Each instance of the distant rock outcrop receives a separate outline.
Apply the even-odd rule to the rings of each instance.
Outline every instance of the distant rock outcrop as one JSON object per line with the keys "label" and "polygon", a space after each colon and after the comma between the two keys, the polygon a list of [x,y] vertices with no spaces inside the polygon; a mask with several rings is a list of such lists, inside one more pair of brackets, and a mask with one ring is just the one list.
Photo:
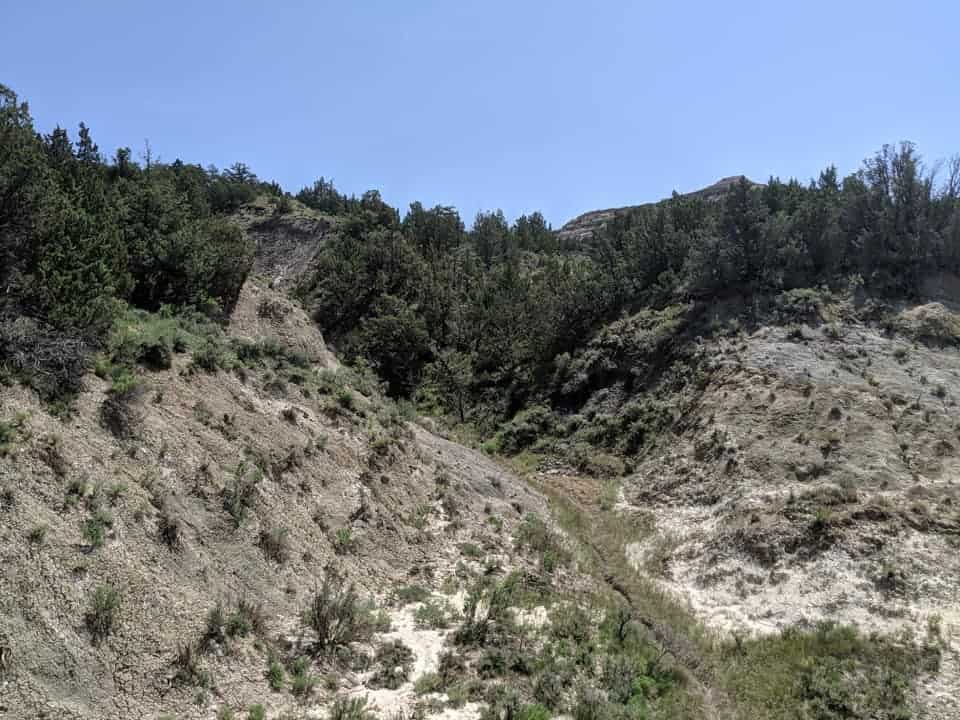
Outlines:
{"label": "distant rock outcrop", "polygon": [[[592,237],[594,233],[617,214],[635,209],[651,203],[646,203],[638,205],[591,211],[580,215],[564,224],[558,232],[558,237],[562,242],[571,243],[582,242]],[[731,187],[743,178],[752,185],[761,185],[751,181],[743,176],[731,176],[722,179],[702,189],[682,194],[685,197],[695,197],[710,201],[717,201],[725,195]]]}

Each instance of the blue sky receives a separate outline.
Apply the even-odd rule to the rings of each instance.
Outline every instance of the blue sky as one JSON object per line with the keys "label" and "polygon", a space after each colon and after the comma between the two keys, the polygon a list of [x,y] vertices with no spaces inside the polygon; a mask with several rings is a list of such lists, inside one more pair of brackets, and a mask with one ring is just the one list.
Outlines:
{"label": "blue sky", "polygon": [[238,160],[294,191],[323,174],[348,193],[378,187],[387,201],[404,209],[412,201],[456,205],[468,221],[477,210],[502,208],[509,217],[540,209],[555,226],[585,210],[636,203],[703,186],[723,176],[743,173],[759,181],[772,174],[807,179],[832,162],[845,173],[885,142],[913,139],[929,161],[960,152],[960,54],[956,49],[960,2],[856,2],[570,2],[378,0],[327,2],[98,1],[49,3],[39,0],[2,9],[0,79],[29,101],[39,130],[86,121],[104,151],[126,144],[140,151],[146,138],[159,157],[226,166]]}

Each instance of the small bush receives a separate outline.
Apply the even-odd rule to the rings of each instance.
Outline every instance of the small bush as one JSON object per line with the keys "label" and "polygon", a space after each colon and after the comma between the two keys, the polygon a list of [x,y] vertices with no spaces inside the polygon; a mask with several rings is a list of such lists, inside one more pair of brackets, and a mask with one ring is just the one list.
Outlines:
{"label": "small bush", "polygon": [[199,369],[208,373],[214,373],[221,369],[228,369],[230,365],[229,357],[224,346],[219,342],[210,338],[206,338],[194,349],[191,361],[191,369]]}
{"label": "small bush", "polygon": [[417,678],[414,684],[414,691],[416,695],[422,695],[443,692],[445,688],[443,680],[437,672],[425,673]]}
{"label": "small bush", "polygon": [[278,661],[274,659],[269,662],[266,673],[266,677],[270,686],[273,691],[278,692],[283,689],[285,682],[285,671],[282,664]]}
{"label": "small bush", "polygon": [[255,704],[250,707],[248,711],[248,720],[266,720],[266,712],[264,706],[260,704]]}
{"label": "small bush", "polygon": [[533,513],[529,513],[516,532],[516,544],[519,549],[524,549],[540,555],[541,567],[546,573],[552,573],[559,566],[568,564],[571,559],[570,553],[561,543],[559,536],[547,526],[543,519]]}
{"label": "small bush", "polygon": [[200,649],[195,643],[194,642],[179,643],[172,664],[175,670],[173,682],[178,685],[206,688],[210,686],[211,682],[209,673],[200,664]]}
{"label": "small bush", "polygon": [[336,555],[344,555],[348,554],[354,549],[355,543],[351,529],[343,526],[336,531],[333,542],[333,548]]}
{"label": "small bush", "polygon": [[332,704],[328,713],[328,720],[376,720],[376,715],[367,708],[368,701],[366,697],[355,697],[351,698],[337,697]]}
{"label": "small bush", "polygon": [[484,645],[493,633],[510,626],[513,621],[512,607],[516,588],[515,578],[512,576],[500,583],[495,583],[483,578],[473,586],[468,593],[464,608],[464,619],[455,636],[456,643],[466,645]]}
{"label": "small bush", "polygon": [[114,380],[100,408],[100,424],[118,439],[129,439],[137,436],[144,415],[137,405],[143,393],[143,386],[135,376],[129,374],[125,374]]}
{"label": "small bush", "polygon": [[25,416],[21,414],[11,420],[5,421],[0,421],[0,457],[7,456],[12,449],[14,443],[22,433],[25,423]]}
{"label": "small bush", "polygon": [[463,542],[459,546],[460,551],[463,556],[476,559],[482,557],[483,553],[479,546],[474,543],[468,542]]}
{"label": "small bush", "polygon": [[372,688],[384,688],[396,690],[408,679],[413,667],[415,657],[411,649],[399,640],[393,640],[379,645],[374,658],[378,667],[369,680],[368,685]]}
{"label": "small bush", "polygon": [[244,637],[252,633],[258,636],[263,636],[266,632],[266,618],[262,605],[242,597],[237,600],[234,611],[227,616],[225,626],[225,632],[228,637]]}
{"label": "small bush", "polygon": [[99,509],[89,518],[82,524],[82,534],[87,543],[94,549],[102,547],[106,541],[107,531],[113,524],[113,517],[105,510]]}
{"label": "small bush", "polygon": [[418,627],[436,629],[445,629],[451,626],[456,619],[458,614],[453,606],[448,602],[442,602],[434,600],[428,600],[417,609],[414,614],[415,623]]}
{"label": "small bush", "polygon": [[310,672],[310,662],[308,658],[304,657],[299,657],[292,663],[291,670],[291,691],[294,695],[303,700],[312,695],[319,681],[318,677]]}
{"label": "small bush", "polygon": [[45,525],[36,525],[28,532],[27,537],[28,542],[32,545],[38,546],[43,544],[46,536],[47,528]]}
{"label": "small bush", "polygon": [[267,558],[279,564],[283,564],[288,559],[290,551],[289,538],[289,531],[285,528],[277,527],[262,530],[259,539],[259,545]]}
{"label": "small bush", "polygon": [[430,591],[420,585],[404,585],[394,591],[395,602],[401,606],[426,600],[430,595]]}
{"label": "small bush", "polygon": [[250,469],[245,462],[241,462],[236,469],[233,480],[223,490],[223,506],[233,520],[234,526],[239,528],[246,516],[247,511],[253,506],[256,495],[257,485],[262,478],[262,474],[257,468]]}
{"label": "small bush", "polygon": [[353,585],[345,585],[342,577],[333,570],[328,570],[320,588],[316,590],[309,606],[304,614],[303,621],[316,635],[316,647],[319,652],[326,652],[343,645],[366,638],[370,633],[369,614],[364,612]]}
{"label": "small bush", "polygon": [[166,546],[172,550],[179,550],[182,545],[182,529],[180,520],[165,503],[161,508],[157,521],[158,533],[160,539]]}
{"label": "small bush", "polygon": [[103,585],[97,587],[91,599],[90,607],[85,617],[85,623],[94,645],[99,645],[112,634],[115,628],[121,602],[120,596],[116,589],[109,585]]}

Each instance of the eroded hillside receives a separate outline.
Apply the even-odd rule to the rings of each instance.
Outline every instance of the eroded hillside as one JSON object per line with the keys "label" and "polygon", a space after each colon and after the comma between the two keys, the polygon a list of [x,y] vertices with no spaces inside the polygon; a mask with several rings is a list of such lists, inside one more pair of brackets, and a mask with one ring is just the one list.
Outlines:
{"label": "eroded hillside", "polygon": [[[377,667],[345,669],[342,661],[313,659],[312,632],[300,618],[332,567],[356,586],[359,597],[376,603],[377,638],[402,637],[414,647],[417,676],[435,664],[445,632],[411,630],[412,608],[396,605],[398,589],[414,585],[433,592],[458,615],[469,579],[490,565],[500,574],[527,562],[515,554],[512,535],[527,513],[545,514],[543,499],[481,455],[449,443],[409,423],[361,379],[340,369],[309,320],[285,298],[250,280],[244,289],[225,338],[246,360],[232,371],[220,368],[209,345],[180,348],[169,369],[136,368],[138,388],[118,405],[110,381],[89,375],[74,414],[63,421],[51,416],[26,389],[5,388],[0,412],[5,423],[0,475],[2,528],[0,718],[213,717],[224,708],[243,709],[261,702],[275,718],[282,707],[323,708],[338,693],[360,691]],[[302,677],[327,678],[322,689],[295,697],[295,658],[310,658]],[[379,697],[383,712],[412,707],[412,675],[402,692]],[[271,657],[288,679],[271,692]],[[130,333],[148,333],[150,327],[133,325]]]}
{"label": "eroded hillside", "polygon": [[[696,627],[746,645],[745,657],[757,651],[750,641],[828,622],[842,624],[908,644],[918,643],[936,651],[923,662],[909,706],[919,717],[948,718],[960,716],[957,644],[960,637],[960,508],[958,504],[960,361],[957,314],[939,303],[878,309],[835,296],[830,302],[811,303],[797,322],[768,321],[746,330],[726,306],[665,312],[657,316],[663,343],[647,328],[638,344],[651,356],[679,346],[677,332],[692,338],[683,362],[690,381],[658,380],[642,394],[625,393],[611,362],[605,365],[608,376],[586,405],[596,422],[609,425],[610,398],[629,403],[644,397],[646,427],[661,428],[620,484],[579,478],[562,467],[537,473],[541,485],[589,505],[596,502],[623,517],[605,548],[623,548],[633,571],[653,584],[633,588],[652,608],[661,591],[692,612],[682,636],[697,637]],[[727,656],[715,671],[742,689],[736,663]],[[647,326],[639,321],[619,325],[619,347],[631,345],[624,330]],[[645,367],[636,358],[621,368],[625,378]],[[779,658],[767,655],[768,671],[774,675]],[[600,335],[595,353],[612,344]],[[714,330],[710,336],[693,339],[707,325]]]}

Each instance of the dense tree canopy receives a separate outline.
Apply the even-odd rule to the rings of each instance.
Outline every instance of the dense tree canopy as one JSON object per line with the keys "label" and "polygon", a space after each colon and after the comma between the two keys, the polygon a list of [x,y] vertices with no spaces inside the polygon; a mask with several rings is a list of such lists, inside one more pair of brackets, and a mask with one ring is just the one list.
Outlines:
{"label": "dense tree canopy", "polygon": [[[63,354],[48,350],[55,339],[83,338],[87,344],[96,344],[125,303],[153,310],[163,305],[199,309],[220,317],[231,310],[253,261],[253,247],[239,228],[224,215],[264,192],[274,192],[240,163],[223,172],[177,162],[167,165],[154,161],[147,147],[143,164],[135,162],[128,147],[119,149],[111,162],[105,161],[88,128],[81,122],[75,142],[62,127],[43,137],[34,130],[28,107],[8,88],[0,84],[0,367],[8,367],[13,358],[22,365],[37,364],[23,359],[29,354],[55,360]],[[47,351],[35,344],[23,346],[31,339],[46,339]],[[33,323],[34,330],[26,334],[23,322]]]}
{"label": "dense tree canopy", "polygon": [[950,163],[940,184],[934,171],[925,168],[913,144],[885,147],[842,181],[832,166],[808,184],[772,178],[761,186],[740,178],[722,197],[680,196],[617,214],[589,239],[563,245],[538,213],[509,224],[501,212],[478,214],[468,230],[451,207],[426,208],[415,202],[400,223],[395,213],[370,214],[322,180],[300,194],[332,198],[322,208],[345,217],[340,230],[323,249],[317,270],[300,289],[321,327],[348,358],[364,358],[376,368],[395,395],[415,395],[464,420],[475,409],[494,424],[535,401],[564,404],[563,387],[576,387],[565,374],[571,357],[585,352],[588,343],[604,326],[627,314],[730,295],[770,298],[792,289],[813,287],[846,288],[852,281],[877,295],[909,297],[918,293],[925,273],[959,270],[960,162]]}

